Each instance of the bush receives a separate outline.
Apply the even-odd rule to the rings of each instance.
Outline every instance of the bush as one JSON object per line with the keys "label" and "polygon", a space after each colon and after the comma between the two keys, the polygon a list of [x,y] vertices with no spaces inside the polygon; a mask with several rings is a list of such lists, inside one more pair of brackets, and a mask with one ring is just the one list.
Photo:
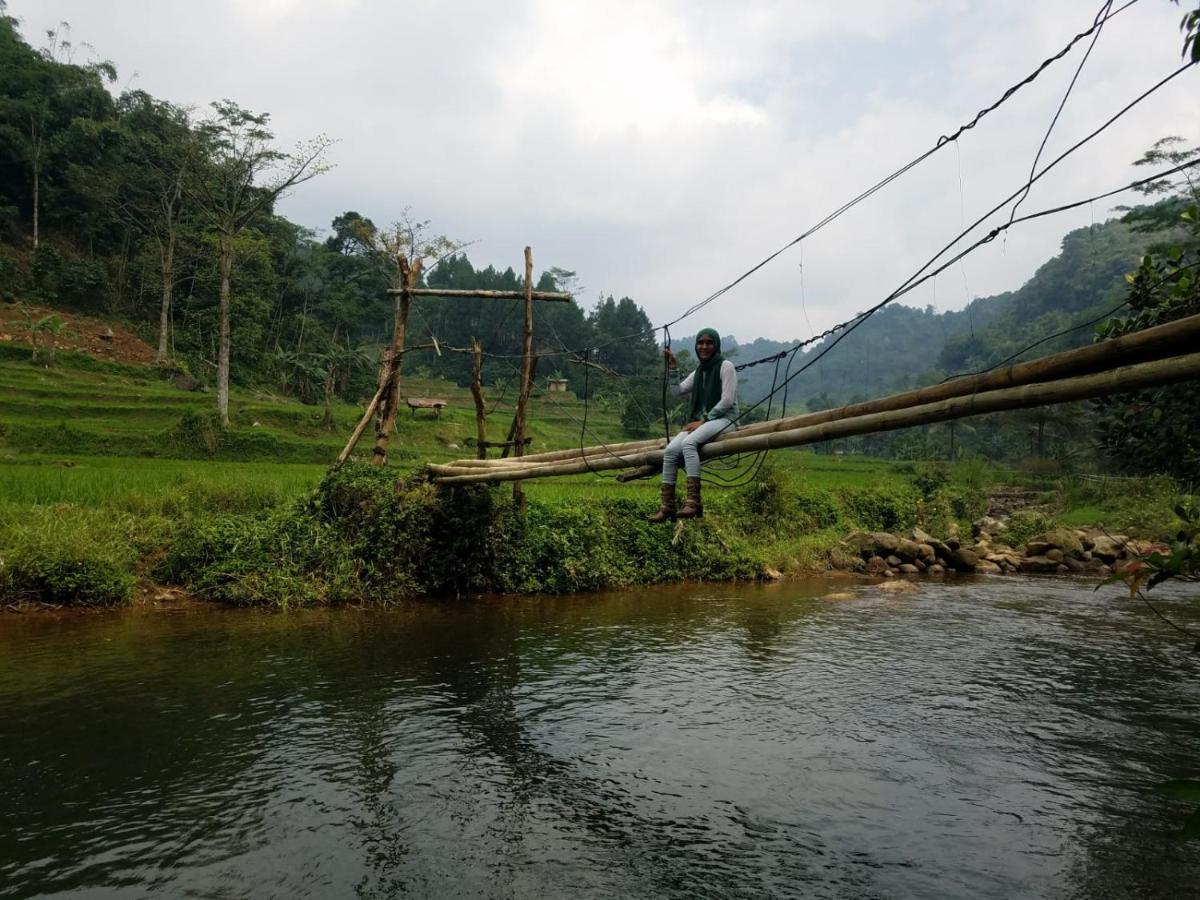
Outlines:
{"label": "bush", "polygon": [[96,606],[122,603],[129,599],[136,581],[134,571],[139,555],[135,532],[137,527],[128,517],[114,516],[111,512],[86,510],[68,506],[44,507],[18,507],[9,505],[0,509],[0,518],[7,523],[0,527],[0,597],[10,600]]}
{"label": "bush", "polygon": [[895,488],[864,488],[860,489],[846,489],[841,492],[842,505],[853,525],[867,530],[892,532],[911,528],[916,522],[919,499],[911,489]]}
{"label": "bush", "polygon": [[1002,533],[1001,537],[1009,546],[1016,547],[1022,546],[1035,536],[1054,531],[1058,523],[1051,517],[1036,511],[1022,510],[1014,513],[1009,522],[1007,530]]}

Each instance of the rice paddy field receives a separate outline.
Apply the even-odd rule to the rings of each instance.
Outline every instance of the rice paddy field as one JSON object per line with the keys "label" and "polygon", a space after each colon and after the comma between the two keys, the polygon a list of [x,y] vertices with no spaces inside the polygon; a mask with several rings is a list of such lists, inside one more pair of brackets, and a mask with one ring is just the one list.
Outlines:
{"label": "rice paddy field", "polygon": [[[216,408],[213,394],[182,389],[153,369],[101,362],[81,354],[61,353],[54,367],[31,365],[24,347],[0,344],[0,501],[21,504],[75,504],[137,510],[176,505],[181,496],[251,495],[257,503],[280,502],[313,488],[344,444],[363,408],[336,403],[332,431],[323,425],[323,409],[263,391],[234,391],[231,400],[232,433],[227,446],[208,447],[180,430],[188,417],[206,416]],[[407,396],[444,398],[450,404],[439,419],[429,412],[401,409],[390,456],[397,470],[412,470],[425,461],[445,461],[474,453],[468,445],[476,430],[470,391],[441,379],[404,379]],[[534,451],[632,439],[619,425],[619,411],[596,402],[590,405],[584,430],[584,404],[572,394],[541,393],[532,399],[531,431]],[[790,452],[777,454],[786,467],[814,486],[868,485],[895,468],[888,461]],[[608,477],[588,475],[528,483],[530,496],[628,495],[656,489],[650,481],[621,485]],[[492,407],[487,426],[493,439],[506,431],[513,412],[507,397],[487,397]]]}

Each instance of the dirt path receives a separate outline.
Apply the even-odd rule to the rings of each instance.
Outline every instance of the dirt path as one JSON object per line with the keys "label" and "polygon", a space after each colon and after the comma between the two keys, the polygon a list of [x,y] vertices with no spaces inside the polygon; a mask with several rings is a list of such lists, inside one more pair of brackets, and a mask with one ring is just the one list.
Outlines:
{"label": "dirt path", "polygon": [[[132,365],[154,364],[156,351],[127,326],[67,311],[31,306],[25,306],[35,321],[49,315],[58,315],[65,323],[64,329],[52,340],[56,350],[83,352],[100,359]],[[17,304],[0,304],[0,343],[11,343],[31,345],[30,336],[20,308]],[[42,334],[43,341],[50,339],[50,335]]]}

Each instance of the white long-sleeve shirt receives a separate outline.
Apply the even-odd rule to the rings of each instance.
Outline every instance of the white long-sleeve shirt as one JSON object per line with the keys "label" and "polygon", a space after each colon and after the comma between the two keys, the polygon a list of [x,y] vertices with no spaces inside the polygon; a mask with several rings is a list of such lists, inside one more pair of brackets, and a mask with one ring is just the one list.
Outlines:
{"label": "white long-sleeve shirt", "polygon": [[[722,361],[720,369],[721,393],[718,403],[704,415],[705,421],[711,421],[720,418],[736,419],[738,415],[737,400],[737,373],[733,363],[727,359]],[[673,387],[674,393],[679,396],[690,394],[695,378],[695,370]]]}

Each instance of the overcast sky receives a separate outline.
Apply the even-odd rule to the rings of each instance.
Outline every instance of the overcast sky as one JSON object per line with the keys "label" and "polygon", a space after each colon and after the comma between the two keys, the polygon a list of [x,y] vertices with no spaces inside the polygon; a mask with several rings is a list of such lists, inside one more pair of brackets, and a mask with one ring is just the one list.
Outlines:
{"label": "overcast sky", "polygon": [[[658,322],[673,318],[968,119],[1092,23],[1100,0],[887,0],[776,2],[497,0],[8,0],[28,42],[42,47],[45,29],[69,22],[73,41],[118,64],[120,88],[135,87],[198,110],[222,97],[271,114],[275,131],[286,145],[322,132],[336,139],[332,171],[286,198],[280,211],[306,226],[325,231],[334,216],[350,208],[384,225],[408,207],[449,236],[475,242],[468,252],[475,264],[521,267],[523,245],[532,244],[537,271],[554,266],[577,270],[585,307],[602,294],[630,295]],[[708,324],[744,340],[802,338],[880,300],[969,222],[1020,186],[1086,42],[961,139],[674,330],[677,335]],[[1179,8],[1166,0],[1141,0],[1106,25],[1046,149],[1048,161],[1180,63]],[[1200,140],[1200,71],[1193,68],[1037,184],[1022,211],[1032,211],[1114,188],[1144,173],[1129,166],[1153,140],[1170,133]],[[959,309],[970,298],[1017,288],[1055,251],[1067,230],[1106,218],[1118,200],[1018,228],[907,298],[909,304]]]}

